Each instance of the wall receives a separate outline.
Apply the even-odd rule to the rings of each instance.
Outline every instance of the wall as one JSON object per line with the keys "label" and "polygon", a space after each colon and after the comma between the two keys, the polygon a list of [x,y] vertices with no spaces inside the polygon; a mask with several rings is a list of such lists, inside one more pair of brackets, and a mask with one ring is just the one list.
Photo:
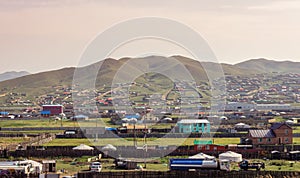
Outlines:
{"label": "wall", "polygon": [[[288,144],[292,144],[292,139],[293,135],[292,133],[292,129],[286,125],[282,125],[280,128],[273,130],[278,140],[279,138],[281,139],[281,143]],[[289,139],[287,143],[285,140],[285,138],[288,138]],[[285,130],[288,130],[288,133],[285,132]]]}
{"label": "wall", "polygon": [[202,170],[200,171],[164,171],[166,172],[160,171],[145,171],[123,172],[101,172],[99,173],[85,172],[78,173],[78,178],[100,178],[124,177],[133,178],[148,177],[163,178],[167,177],[172,178],[195,177],[199,177],[222,178],[230,178],[234,177],[239,178],[254,178],[259,177],[280,178],[284,177],[295,178],[300,176],[299,172],[276,171],[242,171],[236,172],[238,171],[227,172],[216,170]]}

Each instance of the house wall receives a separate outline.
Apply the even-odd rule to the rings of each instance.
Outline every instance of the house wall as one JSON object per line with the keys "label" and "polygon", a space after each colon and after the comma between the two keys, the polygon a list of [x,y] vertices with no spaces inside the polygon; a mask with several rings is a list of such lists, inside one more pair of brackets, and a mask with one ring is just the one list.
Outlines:
{"label": "house wall", "polygon": [[293,135],[292,130],[291,128],[286,125],[283,125],[279,128],[272,131],[276,134],[274,135],[276,135],[278,144],[292,144]]}
{"label": "house wall", "polygon": [[197,124],[192,123],[190,124],[186,124],[178,123],[179,131],[181,133],[210,133],[210,124],[197,123]]}
{"label": "house wall", "polygon": [[[260,139],[260,138],[247,137],[250,138],[252,141],[253,145],[274,145],[278,143],[277,140],[277,138],[265,138],[261,138],[261,142]],[[270,139],[270,141],[268,140]]]}
{"label": "house wall", "polygon": [[63,113],[63,106],[43,106],[43,111],[50,111],[51,115],[58,115],[62,113]]}

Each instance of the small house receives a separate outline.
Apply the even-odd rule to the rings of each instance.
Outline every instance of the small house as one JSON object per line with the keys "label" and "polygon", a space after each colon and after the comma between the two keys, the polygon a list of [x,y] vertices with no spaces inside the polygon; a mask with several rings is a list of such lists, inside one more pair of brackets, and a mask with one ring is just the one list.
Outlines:
{"label": "small house", "polygon": [[210,133],[210,122],[208,120],[204,119],[181,119],[177,124],[179,133]]}
{"label": "small house", "polygon": [[275,123],[269,128],[271,129],[267,129],[261,130],[262,129],[254,130],[249,130],[247,137],[248,139],[252,140],[253,145],[265,145],[284,144],[292,144],[293,138],[292,128],[287,124],[285,123]]}

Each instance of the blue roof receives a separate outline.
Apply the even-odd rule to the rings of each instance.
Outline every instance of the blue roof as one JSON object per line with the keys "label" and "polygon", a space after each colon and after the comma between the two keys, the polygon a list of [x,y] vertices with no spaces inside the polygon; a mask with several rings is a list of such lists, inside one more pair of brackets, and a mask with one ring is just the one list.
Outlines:
{"label": "blue roof", "polygon": [[117,131],[117,129],[115,128],[107,127],[109,128],[105,128],[105,130],[110,131]]}
{"label": "blue roof", "polygon": [[129,114],[124,116],[126,117],[124,118],[130,119],[135,118],[136,119],[140,118],[140,115],[133,114]]}
{"label": "blue roof", "polygon": [[41,114],[44,115],[51,114],[51,112],[47,110],[43,111],[45,110],[41,111]]}
{"label": "blue roof", "polygon": [[0,115],[8,115],[10,113],[2,111],[1,110]]}

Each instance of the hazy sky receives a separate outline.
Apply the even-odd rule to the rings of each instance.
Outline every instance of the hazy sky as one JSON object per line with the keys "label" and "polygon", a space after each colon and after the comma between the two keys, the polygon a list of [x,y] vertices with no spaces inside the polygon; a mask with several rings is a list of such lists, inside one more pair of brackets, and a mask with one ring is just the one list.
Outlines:
{"label": "hazy sky", "polygon": [[[115,24],[133,18],[151,16],[169,18],[183,23],[197,31],[208,43],[220,61],[228,63],[235,63],[249,59],[262,57],[270,59],[300,61],[300,52],[298,48],[300,40],[300,1],[296,0],[237,0],[175,1],[148,1],[134,0],[130,1],[62,0],[0,0],[0,57],[1,61],[0,73],[13,70],[25,70],[33,73],[48,70],[77,65],[81,55],[87,44],[101,32]],[[186,55],[185,51],[151,39],[150,41],[137,41],[122,47],[114,53],[111,57],[134,56],[141,56],[149,54],[159,54],[164,55],[181,54]]]}

